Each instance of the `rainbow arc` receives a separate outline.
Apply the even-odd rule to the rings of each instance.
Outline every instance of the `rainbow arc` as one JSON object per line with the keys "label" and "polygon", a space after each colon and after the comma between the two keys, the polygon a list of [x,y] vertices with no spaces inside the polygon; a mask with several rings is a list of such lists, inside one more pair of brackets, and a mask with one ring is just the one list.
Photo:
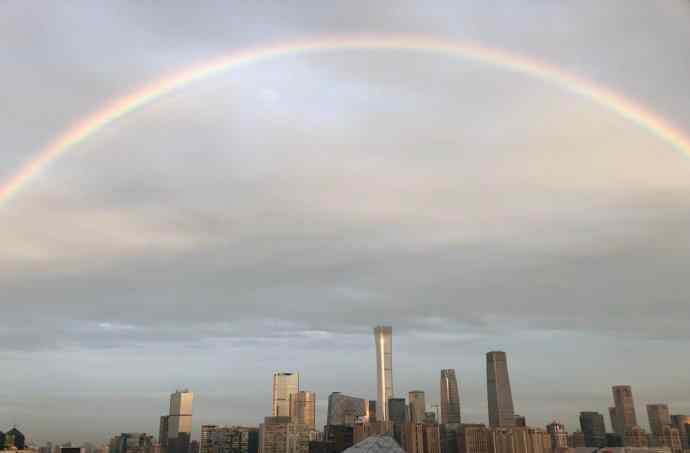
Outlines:
{"label": "rainbow arc", "polygon": [[285,43],[235,52],[158,79],[143,87],[109,103],[69,127],[37,153],[35,157],[4,181],[0,181],[0,204],[4,204],[15,196],[52,163],[106,126],[154,101],[167,94],[191,84],[226,72],[236,68],[289,55],[351,50],[391,50],[425,52],[466,59],[529,76],[591,100],[648,131],[678,151],[690,157],[690,139],[659,115],[615,91],[541,61],[506,51],[481,45],[473,42],[460,42],[417,36],[392,36],[388,37],[341,37]]}

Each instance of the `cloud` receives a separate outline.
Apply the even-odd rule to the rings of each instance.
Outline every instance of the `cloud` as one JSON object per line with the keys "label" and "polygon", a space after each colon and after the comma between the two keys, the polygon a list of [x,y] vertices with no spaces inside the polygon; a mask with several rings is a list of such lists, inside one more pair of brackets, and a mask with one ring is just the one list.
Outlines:
{"label": "cloud", "polygon": [[[536,426],[557,417],[575,429],[577,410],[607,410],[611,384],[632,383],[639,402],[668,401],[675,412],[690,411],[685,393],[689,382],[682,358],[687,346],[690,187],[686,162],[653,134],[584,99],[526,77],[456,59],[402,52],[343,52],[272,60],[190,85],[112,124],[67,154],[0,210],[0,281],[3,316],[0,325],[0,387],[5,389],[0,424],[19,423],[36,440],[103,440],[115,431],[157,431],[157,417],[166,410],[167,392],[184,385],[196,390],[195,423],[257,423],[269,410],[271,372],[296,369],[322,403],[333,390],[374,398],[372,325],[389,322],[395,330],[396,395],[420,387],[436,402],[439,368],[457,368],[466,420],[485,421],[484,351],[500,348],[508,350],[517,408]],[[687,128],[690,105],[679,95],[687,81],[687,6],[586,2],[574,4],[513,1],[501,5],[472,3],[354,2],[325,6],[318,2],[209,3],[198,9],[172,4],[164,9],[138,4],[32,9],[14,2],[0,6],[0,57],[5,85],[0,177],[11,172],[75,119],[153,78],[246,46],[340,33],[416,33],[475,40],[543,59],[618,90]]]}

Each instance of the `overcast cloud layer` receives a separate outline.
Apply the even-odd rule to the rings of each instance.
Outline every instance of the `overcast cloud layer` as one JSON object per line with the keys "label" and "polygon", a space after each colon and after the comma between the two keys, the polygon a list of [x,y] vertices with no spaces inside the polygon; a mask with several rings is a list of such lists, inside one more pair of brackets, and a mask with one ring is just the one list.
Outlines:
{"label": "overcast cloud layer", "polygon": [[[607,416],[611,384],[632,384],[641,421],[646,403],[669,402],[673,413],[690,413],[688,357],[690,306],[690,160],[640,127],[587,100],[529,78],[471,62],[420,53],[360,51],[286,57],[248,67],[184,88],[112,124],[57,162],[0,211],[0,283],[3,314],[0,324],[0,431],[15,423],[34,441],[100,441],[119,431],[157,432],[158,416],[166,411],[168,394],[183,385],[195,391],[194,430],[204,423],[257,423],[269,413],[272,371],[300,371],[303,388],[317,391],[322,421],[330,391],[376,398],[372,326],[383,322],[394,327],[395,394],[422,388],[436,404],[440,368],[457,369],[465,421],[487,422],[484,352],[498,348],[508,352],[516,410],[537,426],[558,418],[575,431],[579,410],[597,410]],[[440,2],[207,2],[203,5],[71,2],[32,4],[15,0],[0,4],[1,129],[0,178],[6,178],[72,122],[152,78],[249,46],[337,34],[415,34],[475,41],[539,58],[630,96],[690,134],[690,3],[680,0],[454,2]]]}

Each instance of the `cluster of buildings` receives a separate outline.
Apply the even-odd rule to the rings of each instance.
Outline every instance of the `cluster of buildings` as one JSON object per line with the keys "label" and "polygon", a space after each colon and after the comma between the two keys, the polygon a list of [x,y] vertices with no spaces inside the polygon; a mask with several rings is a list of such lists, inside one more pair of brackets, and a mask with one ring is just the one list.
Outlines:
{"label": "cluster of buildings", "polygon": [[13,427],[5,433],[0,430],[0,450],[7,450],[22,451],[26,449],[26,442],[24,434],[19,430],[15,427]]}
{"label": "cluster of buildings", "polygon": [[[187,390],[178,390],[170,396],[169,414],[161,416],[158,440],[144,433],[124,433],[111,439],[106,453],[341,453],[347,450],[351,453],[392,453],[403,451],[407,453],[594,453],[690,453],[690,415],[672,415],[667,404],[647,404],[650,433],[638,426],[631,386],[621,385],[613,387],[613,405],[608,409],[612,431],[606,431],[604,415],[593,411],[580,412],[580,431],[568,433],[564,425],[555,421],[544,427],[529,426],[524,417],[516,413],[513,400],[506,352],[492,351],[486,354],[488,424],[466,422],[461,415],[461,396],[455,371],[451,369],[440,370],[439,391],[440,404],[432,406],[440,411],[430,411],[425,392],[420,390],[409,391],[406,398],[396,395],[393,383],[393,368],[392,327],[379,326],[374,329],[376,363],[377,400],[370,400],[337,392],[329,394],[325,426],[321,430],[316,427],[316,392],[301,389],[299,373],[277,372],[273,375],[271,414],[258,427],[202,425],[199,440],[192,440],[192,410],[193,394]],[[58,453],[91,453],[83,451],[63,451]]]}

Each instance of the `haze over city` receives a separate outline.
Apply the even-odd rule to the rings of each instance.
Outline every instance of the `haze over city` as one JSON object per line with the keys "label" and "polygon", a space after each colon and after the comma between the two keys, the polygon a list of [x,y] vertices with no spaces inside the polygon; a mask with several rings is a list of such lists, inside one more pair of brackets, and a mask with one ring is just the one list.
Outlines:
{"label": "haze over city", "polygon": [[[463,420],[487,424],[486,352],[507,351],[515,410],[539,427],[557,419],[575,432],[580,411],[597,411],[608,417],[612,385],[632,385],[639,415],[651,403],[668,403],[677,414],[690,414],[688,359],[690,304],[690,158],[684,144],[690,133],[690,3],[683,0],[432,2],[301,1],[118,3],[8,1],[0,4],[0,65],[3,84],[0,114],[0,199],[0,327],[0,430],[17,426],[34,441],[104,441],[117,432],[156,432],[174,389],[194,390],[193,437],[204,423],[259,425],[271,412],[272,375],[275,371],[300,372],[301,387],[317,393],[317,427],[325,423],[328,395],[337,391],[375,401],[377,392],[374,325],[394,326],[395,393],[424,390],[428,405],[439,403],[439,371],[454,368],[460,386]],[[101,109],[155,81],[249,49],[289,48],[293,42],[386,42],[393,37],[405,42],[473,43],[481,58],[427,48],[340,45],[314,52],[288,51],[195,79],[94,128],[37,171],[21,173],[56,139]],[[592,83],[575,86],[543,76],[550,69]],[[609,99],[626,99],[650,115],[632,115]]]}

